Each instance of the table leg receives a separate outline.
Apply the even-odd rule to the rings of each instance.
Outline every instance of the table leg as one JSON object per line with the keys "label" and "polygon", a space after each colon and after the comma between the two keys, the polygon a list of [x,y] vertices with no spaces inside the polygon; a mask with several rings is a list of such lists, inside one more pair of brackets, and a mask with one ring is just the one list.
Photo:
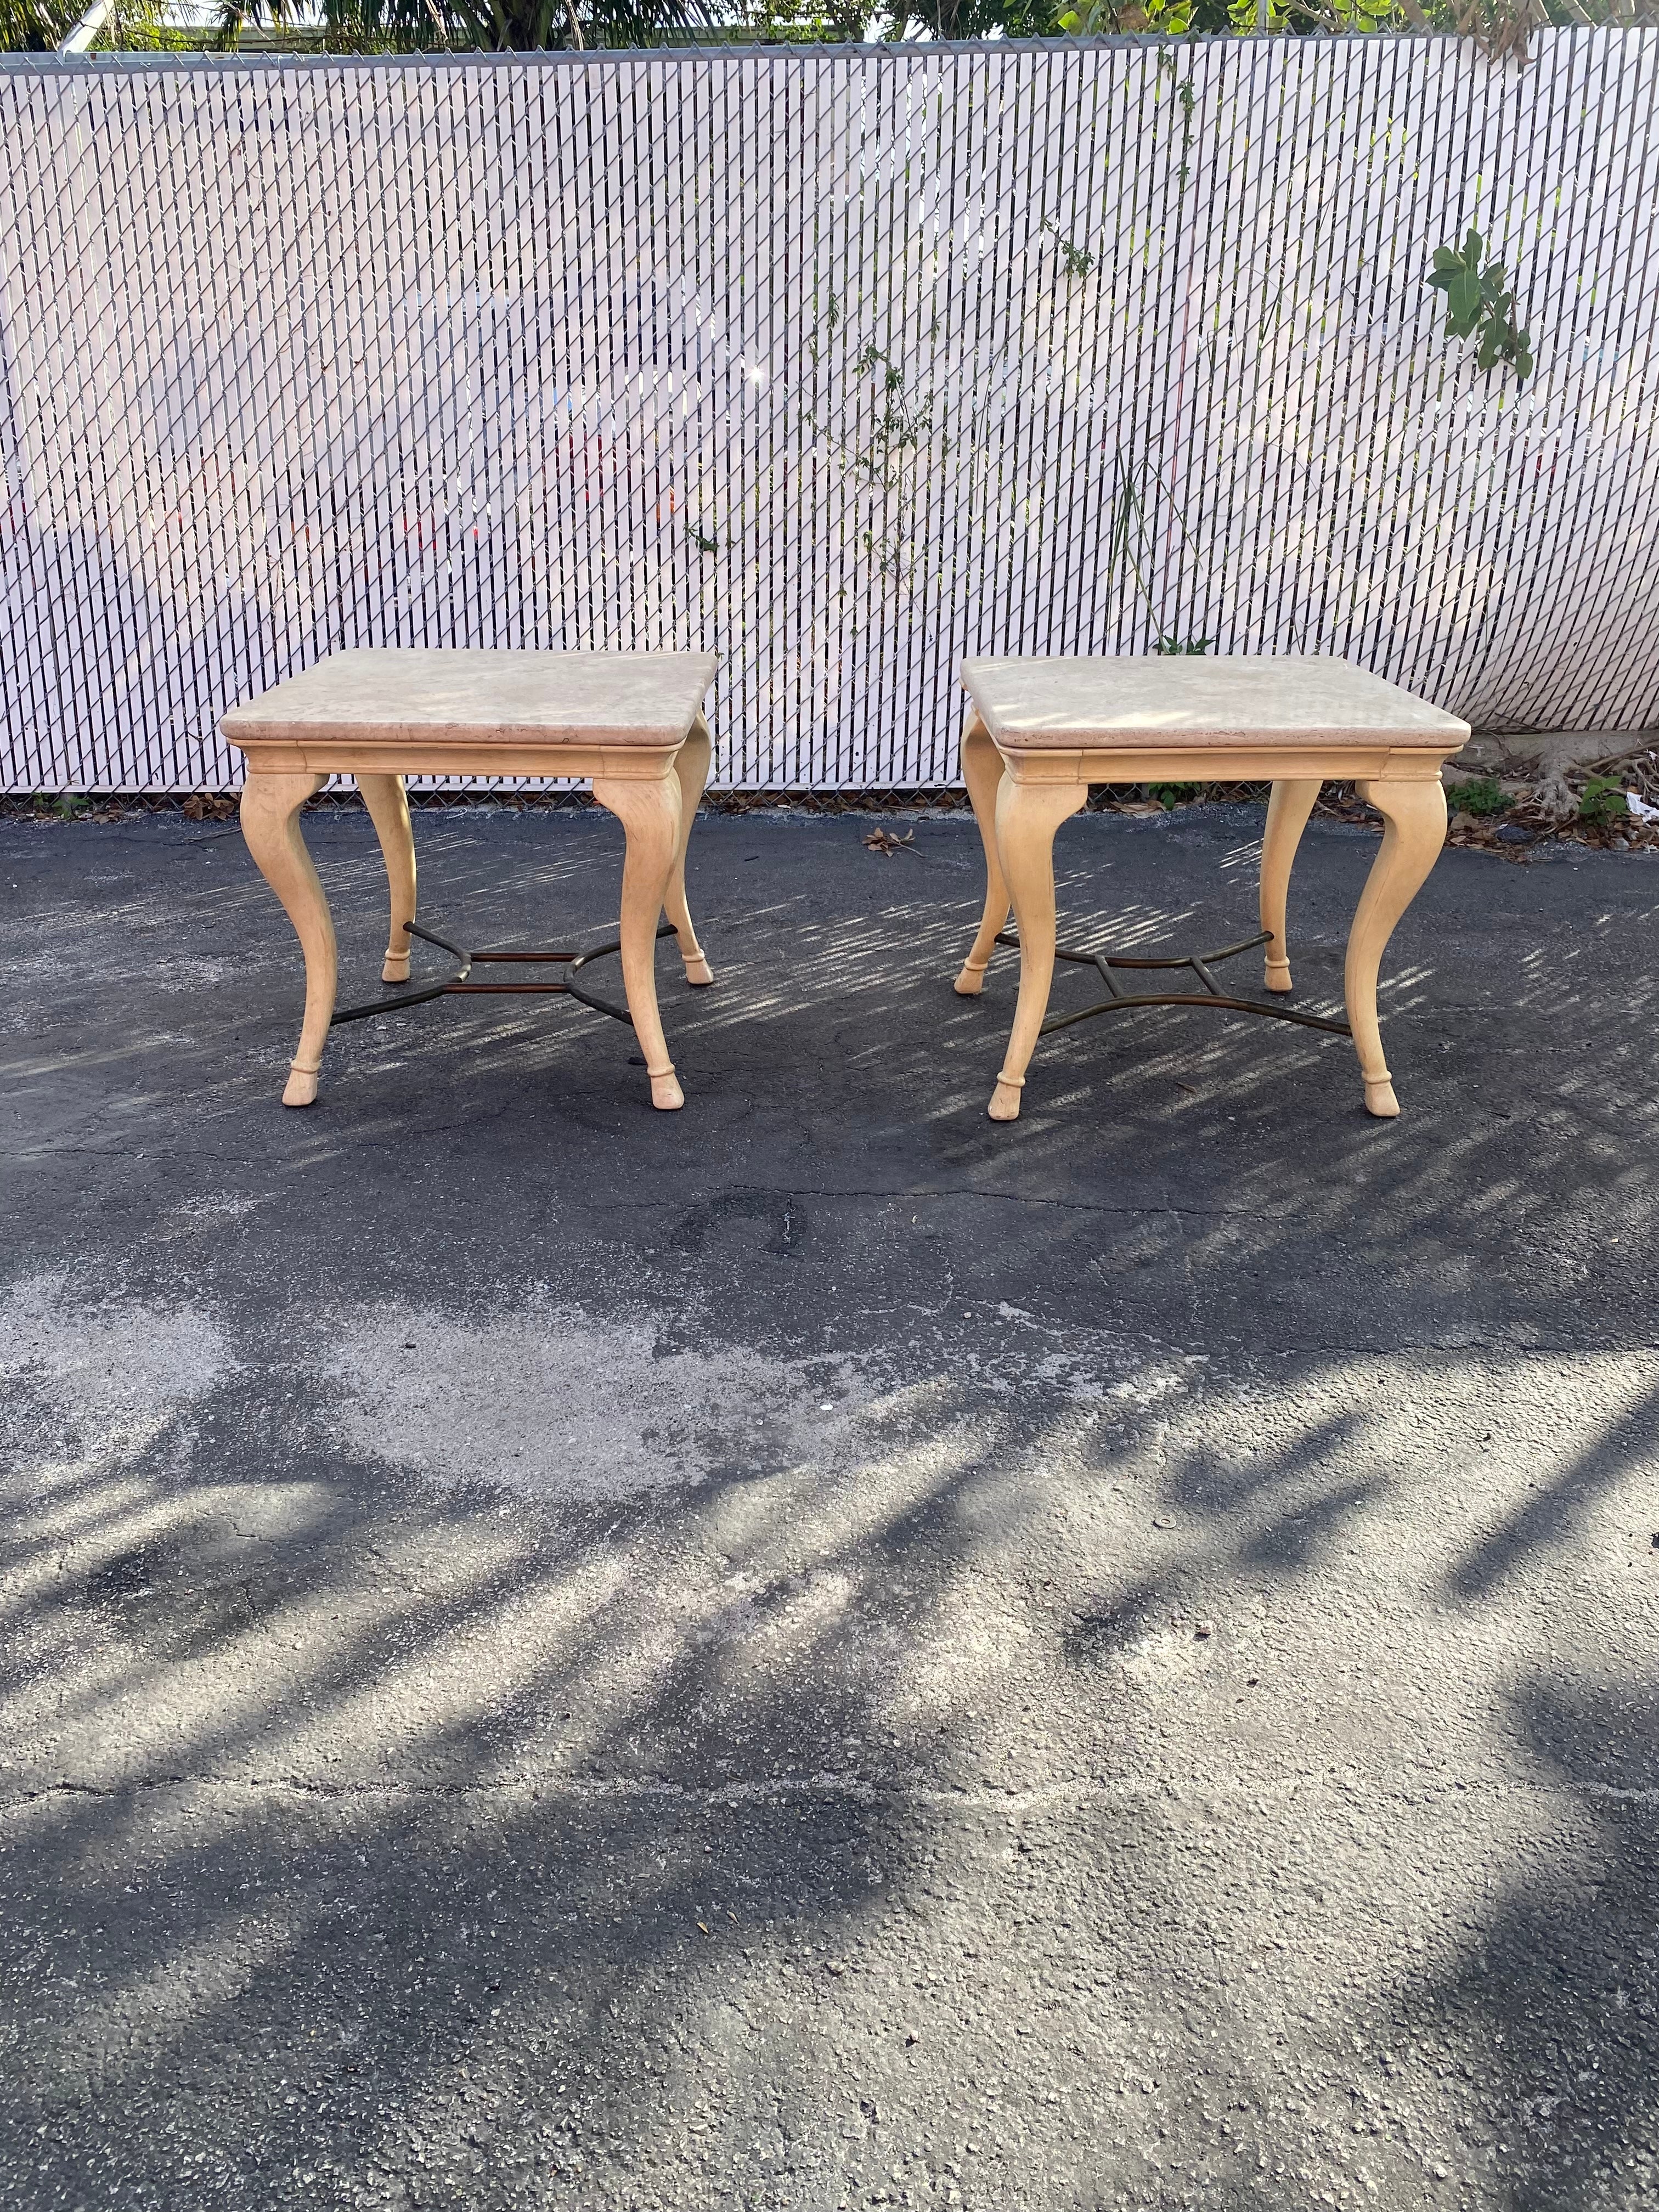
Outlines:
{"label": "table leg", "polygon": [[593,796],[623,823],[626,842],[621,903],[621,957],[627,1003],[646,1060],[654,1107],[672,1111],[684,1105],[684,1095],[667,1052],[657,1003],[654,972],[656,931],[681,835],[681,782],[672,770],[657,781],[595,780]]}
{"label": "table leg", "polygon": [[664,902],[668,919],[675,929],[689,985],[708,986],[714,979],[696,936],[685,895],[684,863],[690,836],[708,775],[711,746],[709,734],[704,717],[699,713],[674,762],[680,794],[680,824]]}
{"label": "table leg", "polygon": [[307,994],[301,1038],[282,1102],[289,1107],[307,1107],[315,1101],[323,1048],[335,1007],[337,963],[335,933],[326,899],[301,836],[298,819],[301,807],[327,780],[321,774],[250,774],[240,800],[240,823],[251,856],[280,900],[300,939],[306,963]]}
{"label": "table leg", "polygon": [[1273,783],[1263,842],[1260,884],[1260,927],[1272,934],[1264,951],[1266,987],[1272,991],[1288,994],[1292,988],[1285,932],[1286,896],[1292,863],[1303,831],[1322,787],[1320,779],[1276,781]]}
{"label": "table leg", "polygon": [[1376,780],[1355,787],[1385,817],[1382,846],[1366,882],[1350,932],[1345,973],[1346,1009],[1360,1065],[1367,1110],[1377,1118],[1393,1118],[1400,1110],[1382,1047],[1376,1006],[1376,991],[1381,957],[1395,927],[1431,870],[1445,841],[1447,814],[1444,790],[1437,776],[1431,780]]}
{"label": "table leg", "polygon": [[1020,980],[1015,1018],[1000,1073],[988,1109],[990,1119],[1010,1121],[1018,1117],[1024,1078],[1046,1012],[1055,957],[1056,927],[1052,848],[1057,826],[1086,803],[1087,785],[1024,783],[1005,776],[996,802],[995,827],[999,860],[1012,898],[1020,942]]}
{"label": "table leg", "polygon": [[999,789],[1004,775],[1004,763],[977,714],[970,714],[964,732],[962,748],[962,767],[984,849],[987,882],[985,905],[977,935],[953,987],[959,995],[980,995],[997,935],[1006,927],[1011,902],[997,849],[996,813]]}
{"label": "table leg", "polygon": [[358,787],[376,830],[387,873],[391,903],[390,929],[381,980],[386,982],[407,982],[410,975],[410,942],[407,928],[416,913],[416,865],[405,787],[401,775],[359,774],[356,776]]}

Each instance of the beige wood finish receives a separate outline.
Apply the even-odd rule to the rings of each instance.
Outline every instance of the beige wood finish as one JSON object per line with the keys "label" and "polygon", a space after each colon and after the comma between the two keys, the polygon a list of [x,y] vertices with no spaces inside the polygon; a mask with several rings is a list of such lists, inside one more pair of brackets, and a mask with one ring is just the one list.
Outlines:
{"label": "beige wood finish", "polygon": [[656,1108],[673,1111],[684,1103],[661,1026],[654,981],[655,930],[665,909],[676,933],[688,983],[701,987],[714,981],[685,902],[686,844],[708,773],[710,739],[701,703],[719,664],[709,655],[362,651],[338,654],[222,718],[222,732],[247,759],[240,818],[250,853],[293,921],[306,960],[307,993],[300,1042],[283,1097],[286,1106],[313,1103],[337,988],[337,939],[325,896],[300,833],[300,809],[333,773],[355,775],[380,840],[390,892],[389,933],[381,979],[403,983],[410,973],[410,923],[416,919],[416,868],[404,774],[592,775],[595,799],[621,820],[626,838],[619,933],[625,994]]}
{"label": "beige wood finish", "polygon": [[1351,779],[1384,817],[1384,836],[1351,927],[1344,986],[1368,1111],[1386,1119],[1400,1111],[1382,1046],[1375,1000],[1380,962],[1394,928],[1431,871],[1445,838],[1446,809],[1439,769],[1469,738],[1468,725],[1340,660],[1322,656],[1190,659],[1030,660],[966,663],[962,678],[973,702],[963,738],[963,768],[987,856],[987,898],[980,928],[954,986],[961,995],[980,994],[996,936],[1013,910],[1020,942],[1020,984],[1012,1030],[988,1110],[993,1120],[1018,1119],[1027,1069],[1047,1011],[1057,940],[1052,846],[1058,825],[1085,804],[1090,785],[1222,779],[1272,781],[1259,890],[1267,988],[1279,993],[1292,988],[1285,915],[1291,869],[1300,837],[1324,779]]}

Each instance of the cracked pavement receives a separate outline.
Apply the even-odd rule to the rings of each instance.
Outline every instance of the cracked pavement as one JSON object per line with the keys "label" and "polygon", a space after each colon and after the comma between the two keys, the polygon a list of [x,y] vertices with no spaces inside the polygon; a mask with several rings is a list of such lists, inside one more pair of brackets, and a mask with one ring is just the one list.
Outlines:
{"label": "cracked pavement", "polygon": [[[298,1025],[298,951],[231,824],[0,825],[7,975],[0,1100],[0,2208],[617,2205],[642,2212],[969,2206],[992,2212],[1375,2204],[1598,2212],[1659,2203],[1659,1719],[1652,1047],[1659,878],[1644,861],[1566,848],[1519,865],[1449,851],[1395,939],[1382,1003],[1402,1119],[1370,1121],[1347,1042],[1283,1025],[1169,1011],[1114,1016],[1044,1041],[1012,1127],[984,1118],[1013,1001],[1012,955],[975,1003],[951,993],[981,880],[971,822],[925,818],[896,857],[862,846],[872,817],[703,819],[690,879],[717,988],[688,995],[662,957],[664,1015],[689,1106],[655,1116],[627,1031],[566,1001],[451,1000],[336,1034],[315,1109],[276,1103]],[[1251,927],[1258,811],[1073,822],[1057,848],[1066,941],[1222,943]],[[600,815],[422,814],[422,919],[473,944],[592,940],[614,914],[621,836]],[[1331,1006],[1370,838],[1320,821],[1304,842],[1291,908],[1300,1002]],[[385,894],[367,821],[337,808],[306,817],[341,930],[344,1000],[375,990]],[[1092,979],[1061,970],[1055,1004],[1083,1004]]]}

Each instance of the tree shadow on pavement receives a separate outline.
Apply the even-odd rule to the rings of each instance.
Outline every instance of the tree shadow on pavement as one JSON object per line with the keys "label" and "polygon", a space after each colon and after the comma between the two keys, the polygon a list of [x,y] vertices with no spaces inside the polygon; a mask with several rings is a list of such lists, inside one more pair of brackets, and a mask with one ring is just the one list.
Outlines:
{"label": "tree shadow on pavement", "polygon": [[[1354,2203],[1620,2206],[1642,2187],[1655,2054],[1650,1933],[1640,1930],[1654,1738],[1636,1527],[1656,1400],[1629,1253],[1650,1239],[1654,1195],[1617,1120],[1652,1112],[1625,1059],[1630,1006],[1559,957],[1581,918],[1552,872],[1528,878],[1527,962],[1449,894],[1391,981],[1413,1122],[1369,1124],[1346,1059],[1275,1030],[1170,1020],[1047,1044],[1015,1130],[982,1118],[1012,999],[1006,969],[977,1007],[949,994],[950,957],[976,906],[969,828],[945,823],[903,878],[834,823],[799,844],[737,820],[708,844],[726,1000],[677,1006],[674,1051],[702,1085],[683,1118],[645,1114],[620,1041],[595,1024],[461,1018],[347,1040],[313,1117],[272,1105],[295,998],[285,924],[220,855],[182,843],[110,937],[80,878],[41,903],[76,988],[40,957],[14,1033],[21,1105],[6,1311],[1,1905],[12,1954],[0,2206],[348,2204],[1027,2208]],[[1187,830],[1159,845],[1109,838],[1067,888],[1078,931],[1207,928],[1218,843]],[[430,885],[509,939],[502,871],[579,908],[614,872],[595,833],[428,834]],[[1358,850],[1313,840],[1301,882],[1304,988],[1334,988]],[[383,895],[363,836],[328,828],[343,920],[373,943]],[[138,941],[178,892],[165,963]]]}

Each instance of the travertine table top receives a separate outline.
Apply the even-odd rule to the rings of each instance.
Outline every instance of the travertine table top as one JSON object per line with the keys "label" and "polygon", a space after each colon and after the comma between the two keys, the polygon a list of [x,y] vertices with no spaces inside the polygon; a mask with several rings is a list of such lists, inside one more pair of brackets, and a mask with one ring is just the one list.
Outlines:
{"label": "travertine table top", "polygon": [[720,665],[716,655],[684,653],[613,653],[459,649],[389,648],[343,650],[224,714],[220,727],[235,745],[349,738],[374,744],[535,744],[676,746],[687,737]]}
{"label": "travertine table top", "polygon": [[1468,724],[1334,656],[1060,657],[969,660],[961,677],[993,741],[1006,750],[1127,748],[1141,753],[1164,743],[1181,747],[1346,744],[1431,748],[1440,755],[1460,749],[1472,733]]}

